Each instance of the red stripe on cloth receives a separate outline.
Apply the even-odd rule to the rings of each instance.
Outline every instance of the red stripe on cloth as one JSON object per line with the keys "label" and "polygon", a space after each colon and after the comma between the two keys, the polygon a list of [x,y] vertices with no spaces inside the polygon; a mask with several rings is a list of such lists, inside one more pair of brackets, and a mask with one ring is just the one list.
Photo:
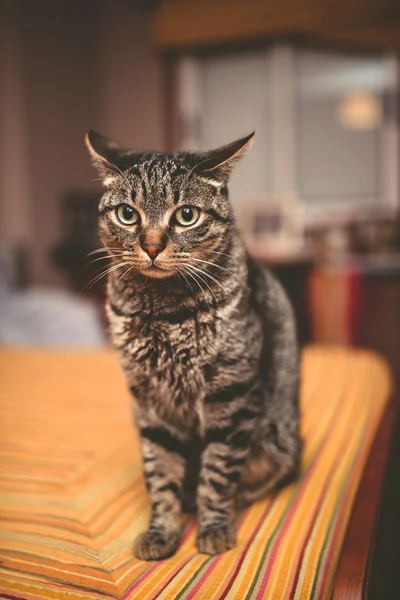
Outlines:
{"label": "red stripe on cloth", "polygon": [[[326,431],[326,434],[319,447],[307,472],[303,477],[299,486],[295,500],[285,515],[284,523],[281,525],[279,534],[276,539],[272,547],[266,570],[264,574],[256,600],[260,600],[261,599],[267,585],[267,582],[271,572],[279,545],[282,538],[290,526],[292,517],[298,505],[302,498],[303,491],[306,487],[308,481],[313,473],[314,469],[319,465],[318,458],[322,453],[326,443],[329,439],[330,430],[334,427],[335,422],[340,419],[341,413],[341,403],[339,402],[333,415],[329,426]],[[344,387],[341,396],[345,393],[346,387]]]}
{"label": "red stripe on cloth", "polygon": [[256,534],[261,526],[271,508],[272,504],[272,498],[267,504],[267,505],[255,527],[253,532],[248,541],[244,549],[237,565],[233,574],[221,596],[220,595],[219,600],[224,600],[238,574],[239,571],[245,558],[250,546],[254,539]]}
{"label": "red stripe on cloth", "polygon": [[[202,585],[205,580],[211,572],[212,572],[223,557],[223,553],[214,559],[214,560],[203,574],[197,583],[191,591],[186,597],[186,600],[190,600]],[[246,512],[243,512],[240,517],[238,521],[237,526],[238,532],[243,523],[245,516]]]}

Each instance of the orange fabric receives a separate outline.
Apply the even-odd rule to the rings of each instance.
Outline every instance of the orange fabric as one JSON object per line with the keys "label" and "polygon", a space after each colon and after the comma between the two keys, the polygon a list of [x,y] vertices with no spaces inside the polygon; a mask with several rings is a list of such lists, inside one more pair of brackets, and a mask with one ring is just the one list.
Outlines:
{"label": "orange fabric", "polygon": [[142,477],[140,450],[131,419],[131,400],[114,354],[108,351],[4,350],[0,351],[0,518],[0,597],[28,600],[47,599],[90,600],[98,598],[159,600],[196,599],[305,599],[330,597],[337,562],[352,504],[372,440],[390,392],[390,376],[385,363],[370,352],[310,346],[303,354],[302,409],[302,432],[305,442],[301,479],[297,482],[237,515],[238,543],[234,550],[216,557],[200,556],[195,547],[195,521],[185,516],[183,541],[176,555],[165,561],[149,563],[134,559],[131,542],[146,526],[149,515],[149,504]]}

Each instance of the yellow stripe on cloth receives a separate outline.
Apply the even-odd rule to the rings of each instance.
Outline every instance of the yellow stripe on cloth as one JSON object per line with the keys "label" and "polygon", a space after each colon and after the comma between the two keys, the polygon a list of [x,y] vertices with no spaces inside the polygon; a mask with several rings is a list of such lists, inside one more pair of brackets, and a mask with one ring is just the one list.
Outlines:
{"label": "yellow stripe on cloth", "polygon": [[0,597],[27,600],[92,600],[97,599],[192,600],[311,600],[330,599],[337,563],[355,495],[375,433],[391,391],[391,379],[385,362],[366,351],[311,346],[303,352],[301,401],[304,450],[300,480],[237,515],[238,541],[235,549],[214,558],[198,554],[195,545],[196,523],[185,516],[183,541],[176,555],[165,561],[146,563],[133,558],[132,542],[149,520],[149,506],[142,475],[139,443],[131,421],[131,400],[114,354],[108,351],[85,351],[1,350],[0,360]]}

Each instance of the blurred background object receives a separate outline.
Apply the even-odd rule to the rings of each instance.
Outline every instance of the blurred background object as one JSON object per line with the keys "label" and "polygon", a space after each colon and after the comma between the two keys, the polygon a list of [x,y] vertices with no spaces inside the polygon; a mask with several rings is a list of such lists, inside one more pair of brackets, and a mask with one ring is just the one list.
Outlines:
{"label": "blurred background object", "polygon": [[[85,257],[98,247],[96,205],[102,189],[82,143],[85,131],[92,127],[135,149],[175,150],[212,148],[256,129],[256,144],[232,177],[231,196],[241,229],[251,252],[277,272],[291,296],[297,313],[301,342],[356,343],[379,349],[400,372],[400,316],[399,93],[400,7],[392,0],[325,2],[306,0],[300,12],[295,1],[223,0],[105,1],[0,0],[0,222],[3,295],[36,293],[33,317],[42,301],[44,314],[50,315],[44,299],[58,297],[91,314],[87,338],[104,344],[105,329],[102,311],[104,279],[95,280],[101,269]],[[68,316],[61,301],[59,321],[68,329]],[[3,324],[12,318],[2,302]],[[13,335],[0,331],[0,339],[10,343]],[[55,344],[67,339],[55,328]]]}

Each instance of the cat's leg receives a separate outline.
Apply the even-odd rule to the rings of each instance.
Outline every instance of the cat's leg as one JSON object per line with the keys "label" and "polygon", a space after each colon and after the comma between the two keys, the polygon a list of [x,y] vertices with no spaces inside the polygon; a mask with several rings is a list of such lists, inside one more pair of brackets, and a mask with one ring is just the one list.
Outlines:
{"label": "cat's leg", "polygon": [[[241,474],[249,449],[251,436],[258,416],[258,410],[252,407],[251,398],[233,398],[231,402],[218,402],[218,395],[213,395],[212,407],[205,402],[206,413],[208,417],[206,422],[205,445],[202,456],[199,483],[197,493],[197,504],[199,519],[197,546],[199,551],[208,554],[217,554],[230,549],[235,545],[236,533],[232,523],[232,516],[237,489]],[[227,400],[226,391],[222,399]]]}
{"label": "cat's leg", "polygon": [[297,431],[285,431],[278,441],[276,432],[278,427],[265,427],[265,431],[270,431],[270,435],[260,442],[253,444],[244,466],[238,488],[236,500],[236,508],[242,509],[272,492],[292,482],[297,478],[300,466],[301,444]]}
{"label": "cat's leg", "polygon": [[143,461],[145,479],[151,502],[151,518],[148,530],[138,536],[134,544],[134,552],[137,557],[146,560],[156,560],[168,557],[176,551],[181,538],[181,500],[186,461],[186,444],[164,427],[141,427],[141,437]]}
{"label": "cat's leg", "polygon": [[264,296],[264,305],[261,312],[264,316],[264,343],[260,368],[260,378],[264,395],[263,402],[263,413],[257,424],[251,447],[238,489],[237,506],[242,507],[260,498],[269,492],[286,484],[297,476],[300,464],[302,447],[299,424],[299,384],[300,380],[299,355],[296,333],[296,327],[292,309],[286,294],[280,284],[270,273],[264,273],[268,291]]}
{"label": "cat's leg", "polygon": [[186,470],[183,488],[182,501],[182,508],[183,512],[193,514],[197,512],[197,504],[196,497],[199,477],[201,450],[201,444],[199,440],[196,440],[192,446],[190,454],[188,454],[186,465]]}
{"label": "cat's leg", "polygon": [[302,443],[299,428],[299,395],[298,362],[295,341],[289,335],[287,339],[276,339],[272,353],[273,367],[270,371],[268,379],[264,384],[264,415],[258,420],[252,441],[251,448],[244,467],[238,489],[236,504],[237,508],[242,508],[290,482],[297,477],[300,465]]}

